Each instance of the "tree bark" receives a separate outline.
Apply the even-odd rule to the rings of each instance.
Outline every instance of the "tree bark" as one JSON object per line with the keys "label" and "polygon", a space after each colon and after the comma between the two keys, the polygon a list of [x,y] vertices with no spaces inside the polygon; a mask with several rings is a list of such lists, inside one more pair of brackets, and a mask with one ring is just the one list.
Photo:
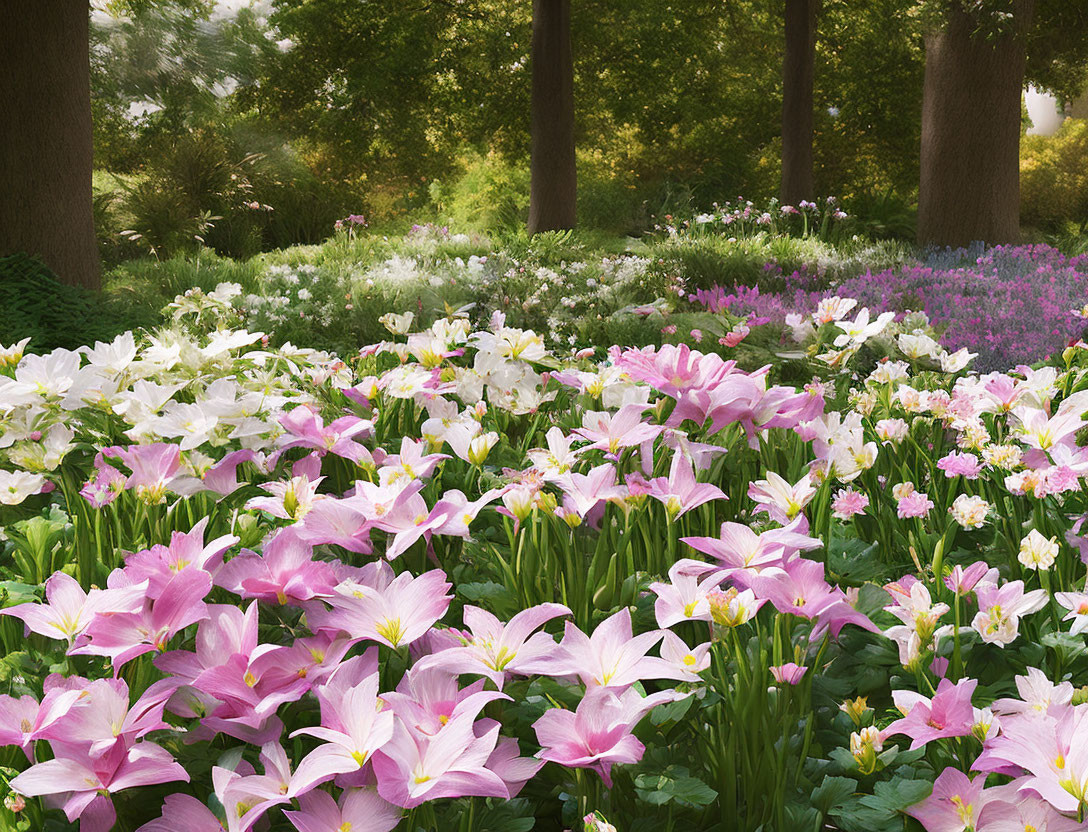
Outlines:
{"label": "tree bark", "polygon": [[90,95],[89,38],[89,6],[86,0],[0,0],[0,153],[0,256],[22,251],[39,257],[66,283],[97,289],[100,284],[100,265],[93,220],[92,193],[93,146]]}
{"label": "tree bark", "polygon": [[1015,0],[1013,30],[993,40],[979,35],[975,18],[961,10],[951,11],[944,29],[927,35],[923,101],[918,227],[918,240],[920,244],[959,247],[978,241],[993,244],[1015,242],[1019,236],[1019,150],[1025,59],[1025,39],[1034,15],[1035,0]]}
{"label": "tree bark", "polygon": [[815,46],[820,0],[785,0],[784,18],[785,30],[785,52],[783,64],[782,153],[782,173],[780,195],[782,203],[795,206],[802,200],[814,200],[814,183],[813,158]]}
{"label": "tree bark", "polygon": [[532,75],[531,116],[531,185],[528,229],[530,233],[574,228],[576,219],[576,180],[574,120],[573,67],[571,43],[570,0],[533,0],[531,63]]}

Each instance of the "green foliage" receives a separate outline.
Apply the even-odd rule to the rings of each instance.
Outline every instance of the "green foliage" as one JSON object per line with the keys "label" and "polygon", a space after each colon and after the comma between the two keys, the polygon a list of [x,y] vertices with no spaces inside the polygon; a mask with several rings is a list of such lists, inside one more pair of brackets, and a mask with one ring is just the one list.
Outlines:
{"label": "green foliage", "polygon": [[1079,224],[1081,233],[1088,229],[1088,120],[1068,119],[1054,136],[1027,136],[1022,140],[1020,169],[1021,175],[1021,218],[1024,223],[1049,230],[1057,230],[1068,224]]}
{"label": "green foliage", "polygon": [[60,347],[74,348],[104,336],[106,329],[100,316],[96,297],[82,289],[64,284],[38,259],[25,254],[14,254],[0,259],[0,331],[5,343],[11,343],[30,337],[30,350],[45,351]]}

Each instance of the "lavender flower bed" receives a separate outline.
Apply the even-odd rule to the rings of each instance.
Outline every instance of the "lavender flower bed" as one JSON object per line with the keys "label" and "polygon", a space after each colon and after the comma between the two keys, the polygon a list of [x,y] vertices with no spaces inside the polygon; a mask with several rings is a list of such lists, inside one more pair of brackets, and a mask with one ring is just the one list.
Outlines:
{"label": "lavender flower bed", "polygon": [[1001,369],[1045,359],[1085,332],[1085,321],[1081,311],[1088,301],[1088,256],[1066,257],[1048,245],[996,247],[974,257],[966,252],[942,253],[923,263],[874,273],[868,272],[829,289],[818,286],[818,277],[803,271],[781,276],[786,288],[777,292],[760,291],[759,287],[716,288],[691,295],[690,299],[714,311],[724,310],[779,321],[792,312],[811,313],[821,299],[831,294],[855,298],[874,312],[924,311],[936,329],[942,332],[942,342],[950,351],[965,347],[979,354],[978,369]]}

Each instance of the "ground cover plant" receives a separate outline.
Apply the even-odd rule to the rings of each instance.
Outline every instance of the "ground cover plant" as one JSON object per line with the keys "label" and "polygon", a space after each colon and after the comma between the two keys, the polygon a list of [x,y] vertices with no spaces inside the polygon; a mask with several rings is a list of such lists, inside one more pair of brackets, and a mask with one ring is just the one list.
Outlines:
{"label": "ground cover plant", "polygon": [[[658,332],[686,314],[725,333],[665,332],[688,343],[579,348],[510,324],[502,311],[474,324],[471,309],[452,309],[422,324],[411,309],[382,315],[386,338],[342,356],[272,341],[248,324],[255,304],[239,284],[179,294],[164,326],[76,350],[24,355],[25,342],[3,350],[2,578],[0,734],[7,828],[104,830],[585,829],[1007,829],[1010,818],[1039,829],[1080,829],[1088,802],[1082,731],[1086,661],[1083,414],[1088,410],[1088,344],[1075,340],[1048,364],[978,374],[973,351],[948,348],[923,314],[880,313],[845,295],[826,295],[810,313],[792,312],[786,345],[771,337],[781,329],[728,310],[680,312],[684,297],[628,313]],[[734,360],[762,336],[771,364]]]}

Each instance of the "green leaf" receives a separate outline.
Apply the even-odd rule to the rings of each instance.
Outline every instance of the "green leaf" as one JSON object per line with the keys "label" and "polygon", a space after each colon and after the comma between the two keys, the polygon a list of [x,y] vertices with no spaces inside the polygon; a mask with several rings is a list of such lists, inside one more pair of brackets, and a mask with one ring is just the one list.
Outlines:
{"label": "green leaf", "polygon": [[828,775],[818,787],[812,792],[811,799],[812,804],[824,815],[829,814],[832,809],[843,804],[857,789],[857,781],[853,779]]}

